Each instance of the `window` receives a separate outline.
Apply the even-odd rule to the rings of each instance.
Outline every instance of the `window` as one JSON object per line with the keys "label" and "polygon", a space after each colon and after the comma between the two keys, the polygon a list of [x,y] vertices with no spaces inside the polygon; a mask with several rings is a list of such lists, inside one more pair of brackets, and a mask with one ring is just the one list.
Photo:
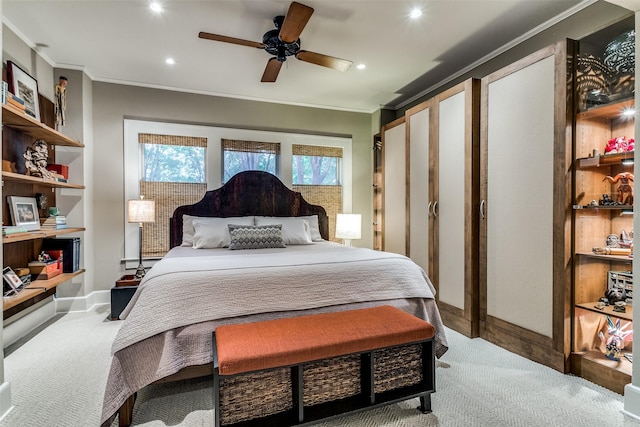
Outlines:
{"label": "window", "polygon": [[143,164],[142,181],[170,182],[201,183],[206,183],[205,170],[205,147],[184,145],[169,145],[154,143],[141,143]]}
{"label": "window", "polygon": [[294,185],[298,184],[303,185],[340,185],[340,162],[342,158],[342,149],[334,147],[324,147],[293,144],[292,149],[293,153],[292,160],[292,181]]}
{"label": "window", "polygon": [[143,228],[143,257],[154,257],[163,256],[169,249],[169,222],[167,218],[171,217],[175,208],[182,205],[195,203],[201,199],[206,189],[206,173],[205,162],[207,139],[202,137],[195,137],[139,133],[138,138],[141,157],[141,175],[139,185],[140,194],[144,195],[146,199],[154,200],[156,207],[156,222],[147,224]]}
{"label": "window", "polygon": [[223,182],[227,182],[231,177],[240,172],[250,170],[258,170],[268,172],[278,176],[278,166],[280,151],[280,143],[275,143],[222,139],[223,163]]}
{"label": "window", "polygon": [[331,240],[338,241],[334,238],[335,232],[335,215],[343,212],[343,191],[341,183],[343,149],[339,147],[333,147],[292,144],[292,176],[293,190],[300,192],[307,201],[324,207],[329,218],[329,234]]}

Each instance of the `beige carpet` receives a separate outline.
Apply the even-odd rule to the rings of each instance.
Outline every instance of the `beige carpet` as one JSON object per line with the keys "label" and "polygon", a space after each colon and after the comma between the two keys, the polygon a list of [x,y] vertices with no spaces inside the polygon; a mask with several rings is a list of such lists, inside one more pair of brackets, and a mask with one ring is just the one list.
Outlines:
{"label": "beige carpet", "polygon": [[[586,426],[640,426],[637,422],[622,415],[623,397],[577,377],[562,374],[508,352],[481,339],[471,340],[452,331],[447,331],[451,350],[439,361],[436,375],[437,391],[432,397],[434,412],[428,415],[420,414],[416,409],[418,399],[318,424],[324,427],[351,426],[355,427],[492,426]],[[73,313],[58,317],[20,345],[7,349],[5,364],[6,379],[11,383],[14,408],[0,423],[0,427],[85,427],[98,426],[106,377],[110,361],[109,347],[121,323],[107,321],[108,309],[103,307],[87,313]],[[213,426],[211,380],[198,380],[147,388],[140,393],[134,411],[134,426]]]}

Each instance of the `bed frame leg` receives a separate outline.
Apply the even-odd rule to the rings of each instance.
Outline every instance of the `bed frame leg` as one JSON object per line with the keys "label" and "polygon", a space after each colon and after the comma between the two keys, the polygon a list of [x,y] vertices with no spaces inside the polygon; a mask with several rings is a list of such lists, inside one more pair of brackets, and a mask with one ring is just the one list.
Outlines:
{"label": "bed frame leg", "polygon": [[137,394],[133,393],[123,404],[118,411],[119,427],[129,427],[132,422],[133,409]]}
{"label": "bed frame leg", "polygon": [[432,412],[431,403],[431,395],[429,392],[429,394],[421,396],[420,397],[420,406],[416,409],[418,409],[424,414],[428,414]]}

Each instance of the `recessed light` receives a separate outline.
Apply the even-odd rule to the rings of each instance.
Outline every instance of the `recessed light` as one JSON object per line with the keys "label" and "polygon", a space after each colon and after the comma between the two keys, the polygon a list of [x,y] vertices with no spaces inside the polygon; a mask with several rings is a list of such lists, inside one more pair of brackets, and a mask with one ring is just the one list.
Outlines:
{"label": "recessed light", "polygon": [[366,67],[366,65],[362,63],[358,64],[357,64],[356,68],[359,70],[364,70]]}
{"label": "recessed light", "polygon": [[161,3],[154,1],[152,2],[151,2],[149,6],[152,11],[156,13],[162,13],[164,9]]}
{"label": "recessed light", "polygon": [[409,16],[410,18],[415,19],[421,16],[422,14],[422,10],[418,8],[413,8],[409,14]]}
{"label": "recessed light", "polygon": [[172,58],[168,58],[165,60],[166,64],[170,65],[174,65],[175,64],[175,60]]}
{"label": "recessed light", "polygon": [[634,107],[631,107],[624,110],[623,110],[622,114],[625,116],[632,116],[634,115],[636,111]]}

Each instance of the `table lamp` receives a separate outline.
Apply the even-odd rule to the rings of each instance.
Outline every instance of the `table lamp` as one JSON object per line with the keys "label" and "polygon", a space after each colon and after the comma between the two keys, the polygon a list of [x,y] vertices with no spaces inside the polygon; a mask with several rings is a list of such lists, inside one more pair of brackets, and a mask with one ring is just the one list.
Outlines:
{"label": "table lamp", "polygon": [[346,246],[351,246],[351,239],[361,239],[361,214],[336,214],[336,226],[335,237],[343,239]]}
{"label": "table lamp", "polygon": [[142,263],[142,254],[143,240],[142,231],[143,223],[155,222],[155,201],[151,200],[144,200],[144,196],[140,196],[140,199],[128,200],[128,207],[127,211],[129,223],[139,223],[139,264],[136,271],[135,276],[136,279],[140,279],[145,276],[145,269]]}

